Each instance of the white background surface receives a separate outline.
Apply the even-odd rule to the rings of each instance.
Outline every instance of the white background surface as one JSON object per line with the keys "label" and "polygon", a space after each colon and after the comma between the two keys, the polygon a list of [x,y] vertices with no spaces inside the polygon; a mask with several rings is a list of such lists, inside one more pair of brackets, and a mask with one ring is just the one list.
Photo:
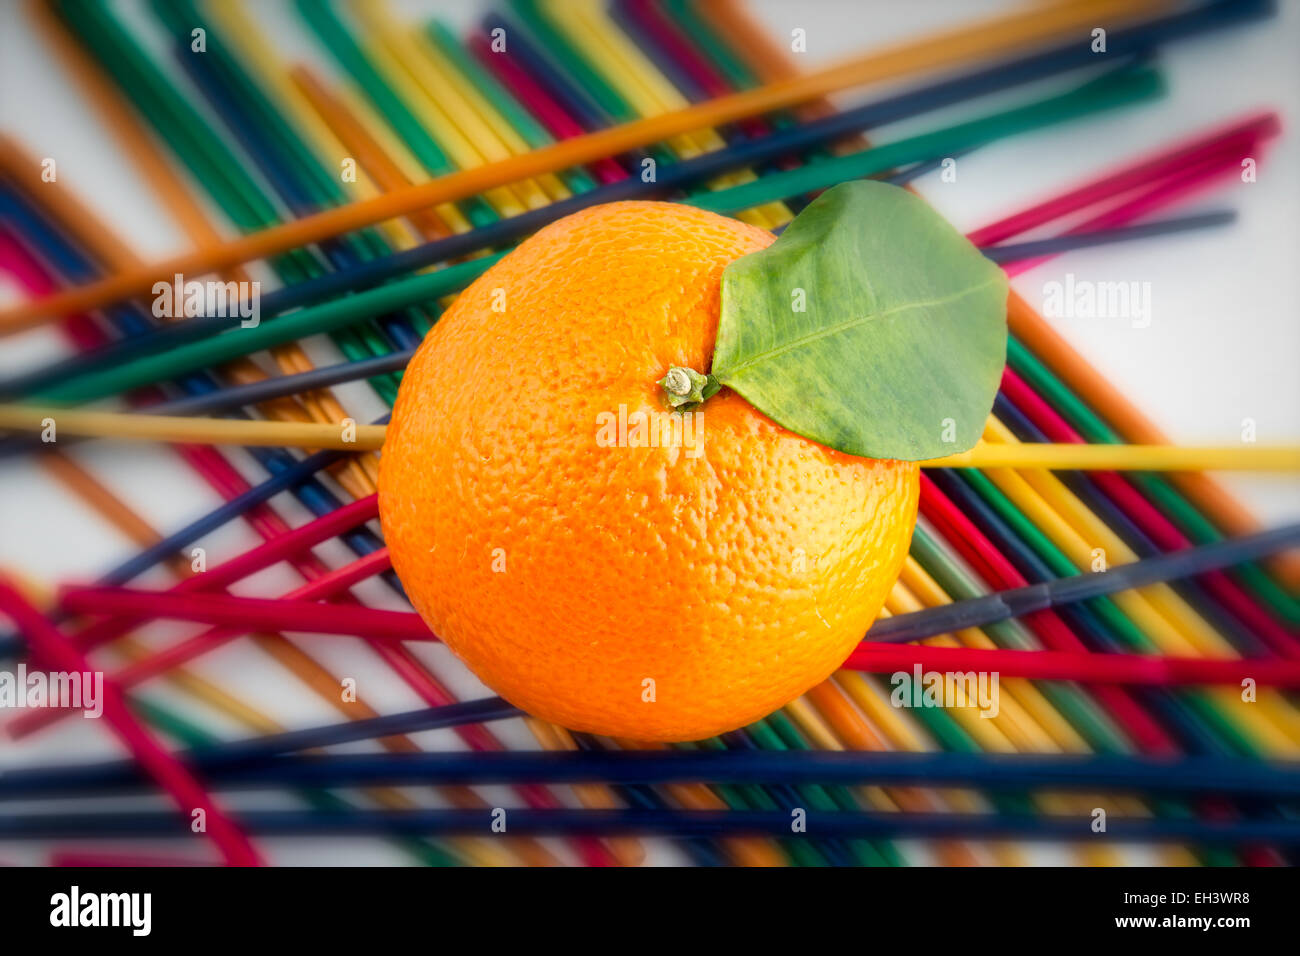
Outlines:
{"label": "white background surface", "polygon": [[[960,161],[956,184],[928,177],[916,185],[960,229],[976,228],[1134,157],[1263,107],[1280,111],[1285,132],[1261,158],[1258,183],[1230,185],[1177,212],[1232,206],[1241,220],[1226,229],[1070,254],[1014,280],[1016,289],[1041,306],[1044,284],[1072,272],[1078,280],[1150,282],[1153,311],[1151,327],[1135,330],[1127,319],[1056,320],[1063,334],[1175,440],[1187,443],[1237,443],[1244,419],[1255,419],[1260,443],[1300,442],[1300,310],[1297,305],[1300,228],[1296,125],[1300,117],[1300,4],[1283,0],[1280,20],[1177,45],[1160,56],[1172,89],[1166,99],[985,148]],[[0,0],[0,127],[25,143],[30,154],[56,157],[60,176],[142,256],[157,258],[184,249],[182,237],[36,36],[13,0]],[[0,464],[0,566],[17,569],[47,584],[97,574],[134,550],[82,504],[30,464]],[[865,2],[861,0],[752,0],[757,15],[781,38],[798,26],[808,33],[804,69],[816,69],[837,58],[1010,6],[999,2]],[[163,447],[101,445],[79,448],[75,455],[165,533],[214,508],[220,501]],[[233,647],[205,659],[203,672],[292,723],[331,722],[336,714],[248,647]],[[385,711],[420,706],[412,694],[347,640],[313,643],[336,671],[357,676]],[[1272,524],[1300,516],[1300,487],[1292,478],[1228,476],[1224,480],[1260,518]],[[0,742],[0,764],[111,749],[108,735],[69,720],[61,731],[20,747]],[[285,2],[251,4],[285,56],[310,59],[327,72],[335,72]],[[0,375],[48,362],[61,349],[54,335],[38,333],[0,341]],[[486,8],[470,3],[400,2],[394,7],[412,17],[436,11],[458,25],[469,24]],[[235,524],[202,542],[220,557],[256,543],[252,533]],[[277,860],[326,863],[331,856],[299,843],[277,845]],[[339,391],[359,421],[380,409],[361,386]],[[248,583],[248,592],[271,593],[294,586],[291,578],[270,573]],[[932,115],[879,133],[881,141],[943,123],[947,117]],[[351,862],[399,860],[376,843],[357,843]],[[445,676],[462,674],[439,647],[421,649]],[[0,845],[0,859],[38,859],[31,847]],[[275,503],[292,522],[306,520],[304,510],[283,495]],[[312,354],[324,362],[337,355],[328,344],[312,343]],[[455,747],[445,732],[423,736],[429,746]],[[474,695],[477,683],[464,676],[457,689]],[[527,739],[520,728],[503,728],[520,745]],[[325,548],[325,560],[343,561],[343,551]],[[238,465],[252,478],[258,470],[243,456]],[[388,595],[375,588],[365,596],[388,604]],[[845,104],[870,98],[863,92],[842,98]],[[185,709],[164,687],[157,693]]]}

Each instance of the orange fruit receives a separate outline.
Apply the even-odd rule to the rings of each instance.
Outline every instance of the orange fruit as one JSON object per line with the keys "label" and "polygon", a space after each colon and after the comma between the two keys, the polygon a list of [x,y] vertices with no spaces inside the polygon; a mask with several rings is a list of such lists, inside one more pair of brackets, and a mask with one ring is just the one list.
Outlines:
{"label": "orange fruit", "polygon": [[671,203],[621,202],[592,208],[555,222],[524,242],[467,288],[430,332],[405,372],[382,453],[379,487],[381,519],[395,569],[422,618],[486,685],[525,711],[571,729],[644,740],[688,741],[735,729],[768,714],[829,676],[867,631],[900,571],[915,523],[919,478],[916,464],[851,457],[791,433],[725,388],[685,418],[669,411],[659,381],[674,364],[707,371],[719,317],[719,283],[725,265],[774,241],[769,233],[729,218]]}

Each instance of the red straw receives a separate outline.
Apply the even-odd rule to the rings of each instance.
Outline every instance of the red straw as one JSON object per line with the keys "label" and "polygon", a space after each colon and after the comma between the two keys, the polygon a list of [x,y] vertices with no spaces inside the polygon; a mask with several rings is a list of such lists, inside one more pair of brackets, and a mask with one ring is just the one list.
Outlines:
{"label": "red straw", "polygon": [[[0,229],[0,271],[12,275],[30,296],[38,298],[58,292],[59,288],[32,254],[27,251],[8,231]],[[84,314],[70,316],[60,323],[61,330],[78,348],[85,349],[93,348],[102,343],[103,335],[90,317]]]}
{"label": "red straw", "polygon": [[[191,617],[181,613],[169,615],[165,609],[170,601],[187,608],[201,608],[219,602],[253,602],[269,606],[304,605],[332,615],[339,612],[346,614],[369,610],[358,605],[329,605],[314,603],[317,599],[333,597],[390,566],[387,550],[381,549],[365,557],[314,579],[280,599],[258,599],[211,595],[143,591],[120,588],[63,588],[60,593],[61,606],[66,610],[88,609],[95,613],[125,613],[130,619],[166,617],[229,625],[211,629],[126,666],[112,677],[115,685],[125,689],[164,673],[251,631],[278,630],[276,625],[263,626],[254,618],[239,614],[219,620]],[[31,711],[14,720],[8,728],[11,738],[20,739],[54,722],[69,712],[48,708]],[[400,612],[372,612],[386,614]]]}
{"label": "red straw", "polygon": [[[1070,235],[1120,226],[1132,222],[1206,188],[1222,176],[1240,174],[1241,146],[1210,155],[1172,176],[1164,178],[1134,198],[1072,227],[1064,235]],[[1009,263],[1004,268],[1009,278],[1019,275],[1061,254],[1057,253]]]}
{"label": "red straw", "polygon": [[[417,613],[376,609],[357,605],[322,604],[315,601],[287,598],[260,598],[202,594],[176,594],[120,588],[75,587],[60,590],[60,604],[65,610],[81,613],[147,613],[157,617],[191,621],[237,629],[244,633],[256,631],[283,631],[348,635],[385,640],[435,640]],[[384,550],[363,558],[341,570],[350,571],[361,565],[366,576],[388,566],[387,554]],[[318,579],[305,587],[313,588],[325,579]]]}
{"label": "red straw", "polygon": [[[171,797],[185,816],[190,818],[195,810],[203,810],[206,831],[229,865],[261,865],[261,859],[246,837],[212,800],[190,773],[162,747],[132,715],[119,688],[109,680],[104,680],[102,692],[103,715],[137,761]],[[68,673],[93,672],[92,666],[41,613],[34,608],[7,580],[0,578],[0,610],[7,614],[28,641],[34,661]]]}

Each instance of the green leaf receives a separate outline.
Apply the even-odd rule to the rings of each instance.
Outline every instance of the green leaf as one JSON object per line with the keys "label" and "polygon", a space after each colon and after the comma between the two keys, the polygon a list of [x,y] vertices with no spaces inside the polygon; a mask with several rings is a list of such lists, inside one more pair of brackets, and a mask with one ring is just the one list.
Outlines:
{"label": "green leaf", "polygon": [[1002,271],[926,203],[899,187],[872,181],[855,181],[833,187],[811,203],[770,247],[730,263],[722,279],[720,325],[710,374],[784,427],[832,448],[864,457],[920,460],[965,451],[977,442],[993,402],[1005,362],[1007,281]]}

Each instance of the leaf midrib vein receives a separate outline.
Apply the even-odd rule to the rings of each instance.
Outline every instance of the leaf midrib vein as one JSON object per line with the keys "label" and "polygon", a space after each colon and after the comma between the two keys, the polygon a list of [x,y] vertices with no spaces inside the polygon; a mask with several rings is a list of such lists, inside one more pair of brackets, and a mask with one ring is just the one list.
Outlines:
{"label": "leaf midrib vein", "polygon": [[852,318],[828,327],[804,334],[778,347],[758,354],[743,362],[714,374],[720,377],[733,375],[758,363],[861,325],[910,310],[942,305],[960,300],[999,282],[1001,277],[995,274],[990,279],[951,295],[935,299],[909,303],[865,316]]}

